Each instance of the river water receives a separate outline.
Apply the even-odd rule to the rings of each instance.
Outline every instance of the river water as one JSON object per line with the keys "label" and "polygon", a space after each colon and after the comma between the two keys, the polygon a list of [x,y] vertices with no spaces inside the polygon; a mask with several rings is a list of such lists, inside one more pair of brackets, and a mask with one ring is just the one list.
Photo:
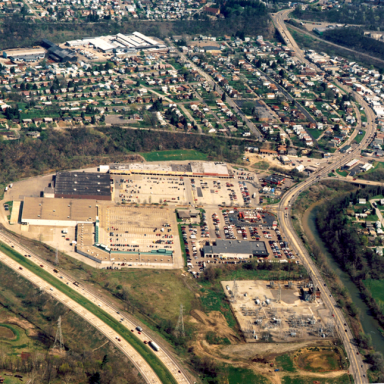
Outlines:
{"label": "river water", "polygon": [[341,269],[336,261],[332,257],[328,251],[325,244],[321,239],[316,224],[316,218],[319,207],[315,205],[306,216],[305,214],[303,219],[307,221],[304,224],[305,229],[310,231],[312,236],[327,258],[328,262],[332,269],[338,276],[348,291],[356,307],[360,309],[360,319],[365,333],[371,335],[374,349],[384,354],[384,338],[378,329],[380,324],[371,316],[370,309],[362,299],[359,291],[356,286],[351,280],[348,274]]}

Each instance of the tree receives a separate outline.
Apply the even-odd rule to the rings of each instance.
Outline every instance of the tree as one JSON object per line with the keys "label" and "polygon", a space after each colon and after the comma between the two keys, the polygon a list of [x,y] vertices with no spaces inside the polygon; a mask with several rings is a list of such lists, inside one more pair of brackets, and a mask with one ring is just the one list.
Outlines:
{"label": "tree", "polygon": [[92,124],[96,124],[96,119],[94,115],[91,117],[91,122]]}
{"label": "tree", "polygon": [[104,354],[103,362],[102,360],[101,366],[102,370],[106,365],[107,363],[108,365],[109,359],[109,358],[107,354],[105,356]]}
{"label": "tree", "polygon": [[226,100],[226,95],[224,91],[221,98],[221,99],[224,103]]}
{"label": "tree", "polygon": [[96,373],[90,376],[89,380],[89,384],[101,384],[101,377],[99,372],[96,372]]}
{"label": "tree", "polygon": [[378,370],[382,372],[384,371],[384,360],[383,355],[379,352],[375,352],[370,355],[370,359],[372,364],[372,369],[374,370]]}

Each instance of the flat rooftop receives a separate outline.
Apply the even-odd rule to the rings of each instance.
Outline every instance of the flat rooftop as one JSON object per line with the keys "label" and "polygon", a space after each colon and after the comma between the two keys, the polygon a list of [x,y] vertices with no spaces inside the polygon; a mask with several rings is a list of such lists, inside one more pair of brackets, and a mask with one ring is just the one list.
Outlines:
{"label": "flat rooftop", "polygon": [[55,197],[81,197],[92,196],[93,198],[102,197],[111,199],[110,175],[106,174],[100,173],[76,172],[58,172],[56,176],[55,185]]}
{"label": "flat rooftop", "polygon": [[192,162],[188,163],[182,164],[158,163],[140,163],[118,164],[110,164],[110,173],[128,172],[137,173],[144,173],[178,175],[201,176],[220,176],[229,177],[229,171],[226,163],[217,162]]}
{"label": "flat rooftop", "polygon": [[75,199],[56,199],[48,198],[26,197],[24,199],[22,217],[22,221],[35,220],[69,221],[84,222],[95,222],[97,214],[96,200],[87,200],[87,201]]}
{"label": "flat rooftop", "polygon": [[254,257],[268,257],[268,252],[264,242],[260,241],[251,241],[229,240],[224,240],[218,239],[216,241],[216,245],[209,245],[203,247],[203,251],[204,255],[209,254],[225,255],[229,254],[252,255]]}

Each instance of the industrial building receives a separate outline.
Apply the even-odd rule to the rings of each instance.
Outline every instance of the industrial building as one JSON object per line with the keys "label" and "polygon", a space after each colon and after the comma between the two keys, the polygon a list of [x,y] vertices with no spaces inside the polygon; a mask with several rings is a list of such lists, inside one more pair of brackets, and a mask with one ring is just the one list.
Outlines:
{"label": "industrial building", "polygon": [[29,197],[25,197],[22,206],[21,222],[24,224],[44,226],[75,226],[81,223],[92,223],[96,221],[97,212],[96,201],[94,200],[90,200],[85,203],[83,200],[71,199],[58,199]]}
{"label": "industrial building", "polygon": [[110,176],[107,174],[84,172],[58,172],[55,178],[55,188],[54,197],[57,198],[90,199],[101,200],[111,200],[111,187]]}
{"label": "industrial building", "polygon": [[141,174],[150,175],[175,176],[200,177],[208,176],[228,178],[233,176],[225,163],[217,162],[189,162],[191,163],[177,164],[166,164],[142,163],[120,164],[111,164],[109,168],[109,173],[119,175]]}
{"label": "industrial building", "polygon": [[115,35],[104,36],[67,41],[66,45],[70,47],[86,46],[90,46],[105,53],[112,52],[136,52],[148,50],[156,51],[166,49],[168,48],[163,44],[138,32],[133,32],[132,34],[126,35],[119,33]]}
{"label": "industrial building", "polygon": [[70,50],[64,49],[53,43],[47,39],[43,39],[41,43],[41,47],[42,46],[48,50],[48,57],[53,60],[59,62],[76,62],[77,60],[77,55],[73,52]]}
{"label": "industrial building", "polygon": [[41,60],[45,58],[46,53],[44,49],[42,48],[32,48],[28,49],[14,49],[3,51],[3,58],[7,58],[11,61],[15,63],[16,62],[33,62]]}
{"label": "industrial building", "polygon": [[255,257],[268,257],[268,252],[266,248],[265,243],[261,241],[240,241],[224,240],[218,239],[214,245],[207,245],[203,247],[203,257],[226,259],[247,259]]}

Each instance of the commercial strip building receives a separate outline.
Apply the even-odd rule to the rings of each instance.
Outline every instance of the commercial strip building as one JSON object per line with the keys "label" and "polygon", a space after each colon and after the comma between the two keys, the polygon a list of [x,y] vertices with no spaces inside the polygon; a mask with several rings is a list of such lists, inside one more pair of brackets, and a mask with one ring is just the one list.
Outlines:
{"label": "commercial strip building", "polygon": [[173,251],[166,249],[157,249],[146,252],[139,252],[117,251],[112,250],[107,246],[99,243],[99,222],[97,218],[96,223],[82,223],[77,225],[76,232],[76,252],[101,264],[109,264],[114,263],[120,266],[125,266],[154,264],[156,265],[165,263],[169,265],[173,264]]}
{"label": "commercial strip building", "polygon": [[55,178],[55,183],[54,194],[55,198],[91,199],[100,200],[111,200],[111,184],[109,174],[84,172],[58,172]]}
{"label": "commercial strip building", "polygon": [[207,245],[203,247],[203,257],[226,259],[247,259],[257,257],[268,257],[268,252],[266,248],[265,243],[261,241],[244,241],[222,240],[218,239],[214,245]]}
{"label": "commercial strip building", "polygon": [[97,212],[96,200],[88,200],[86,203],[84,200],[70,199],[58,199],[29,197],[25,197],[22,206],[21,223],[25,224],[43,226],[75,226],[81,223],[92,223],[96,222]]}
{"label": "commercial strip building", "polygon": [[184,164],[163,164],[143,163],[121,164],[110,164],[108,173],[118,175],[142,174],[149,175],[174,176],[199,177],[208,177],[206,176],[228,178],[233,177],[233,174],[229,170],[225,163],[217,162],[192,162]]}

